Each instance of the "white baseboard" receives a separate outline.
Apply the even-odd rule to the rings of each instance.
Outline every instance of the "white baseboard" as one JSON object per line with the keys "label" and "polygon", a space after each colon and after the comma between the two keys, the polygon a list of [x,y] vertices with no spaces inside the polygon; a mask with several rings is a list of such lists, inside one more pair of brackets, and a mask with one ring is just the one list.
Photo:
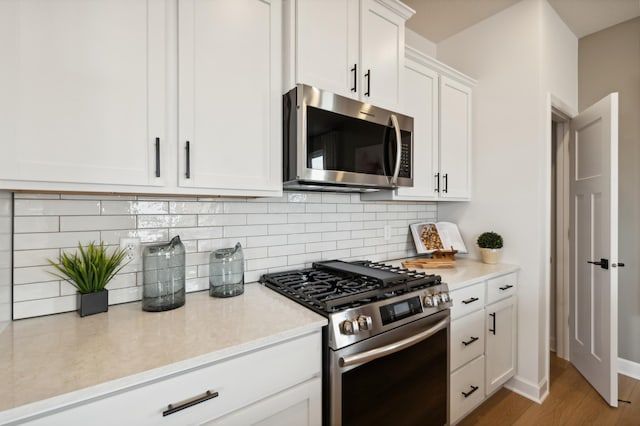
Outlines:
{"label": "white baseboard", "polygon": [[640,380],[640,363],[639,363],[621,358],[618,358],[618,373],[638,380]]}
{"label": "white baseboard", "polygon": [[541,381],[538,385],[520,377],[516,376],[508,381],[504,386],[506,388],[514,392],[539,404],[540,404],[545,400],[548,395],[548,385],[546,380]]}

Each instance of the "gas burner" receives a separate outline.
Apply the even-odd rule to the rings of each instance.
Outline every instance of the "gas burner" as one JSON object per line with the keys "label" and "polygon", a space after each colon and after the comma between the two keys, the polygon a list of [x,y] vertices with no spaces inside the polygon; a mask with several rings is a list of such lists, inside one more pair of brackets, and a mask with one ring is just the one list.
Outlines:
{"label": "gas burner", "polygon": [[277,291],[320,313],[325,315],[368,304],[400,295],[413,291],[440,284],[440,277],[376,262],[362,261],[348,263],[336,260],[332,261],[314,263],[313,267],[301,270],[267,274],[261,277],[260,282]]}

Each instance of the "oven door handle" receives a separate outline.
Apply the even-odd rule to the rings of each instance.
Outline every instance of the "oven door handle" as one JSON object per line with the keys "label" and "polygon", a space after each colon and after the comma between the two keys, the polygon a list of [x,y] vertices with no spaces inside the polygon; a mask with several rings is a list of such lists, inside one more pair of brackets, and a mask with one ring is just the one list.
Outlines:
{"label": "oven door handle", "polygon": [[450,321],[448,316],[436,324],[432,327],[424,331],[412,336],[384,346],[353,355],[339,358],[339,367],[345,367],[361,364],[386,356],[405,349],[427,339],[448,326]]}

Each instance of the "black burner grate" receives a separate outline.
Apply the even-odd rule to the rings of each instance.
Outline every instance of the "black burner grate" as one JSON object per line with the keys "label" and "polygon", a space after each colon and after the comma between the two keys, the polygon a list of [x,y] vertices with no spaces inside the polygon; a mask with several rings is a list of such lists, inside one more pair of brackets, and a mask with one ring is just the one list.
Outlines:
{"label": "black burner grate", "polygon": [[[378,300],[399,295],[410,291],[432,286],[440,283],[440,277],[374,262],[360,261],[347,263],[345,269],[349,270],[349,264],[354,266],[353,270],[363,267],[381,271],[385,271],[384,280],[377,279],[375,273],[362,275],[355,273],[336,270],[319,269],[315,264],[313,268],[262,275],[260,281],[270,288],[322,314],[328,314],[355,307]],[[398,279],[390,279],[391,274],[395,275]]]}

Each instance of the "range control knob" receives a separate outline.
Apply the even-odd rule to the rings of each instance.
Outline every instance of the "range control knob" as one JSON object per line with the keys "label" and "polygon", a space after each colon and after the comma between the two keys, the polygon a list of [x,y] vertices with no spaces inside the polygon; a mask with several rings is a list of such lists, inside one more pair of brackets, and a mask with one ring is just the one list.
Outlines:
{"label": "range control knob", "polygon": [[358,333],[359,331],[359,325],[358,320],[344,320],[340,325],[340,331],[342,334],[349,335],[354,335]]}
{"label": "range control knob", "polygon": [[451,301],[450,294],[447,292],[443,292],[441,293],[440,294],[440,298],[442,302],[442,303],[446,303]]}
{"label": "range control knob", "polygon": [[424,299],[424,306],[427,307],[437,307],[440,302],[438,295],[426,295]]}
{"label": "range control knob", "polygon": [[358,324],[360,330],[371,330],[372,328],[372,318],[369,316],[364,315],[360,315],[357,319]]}

